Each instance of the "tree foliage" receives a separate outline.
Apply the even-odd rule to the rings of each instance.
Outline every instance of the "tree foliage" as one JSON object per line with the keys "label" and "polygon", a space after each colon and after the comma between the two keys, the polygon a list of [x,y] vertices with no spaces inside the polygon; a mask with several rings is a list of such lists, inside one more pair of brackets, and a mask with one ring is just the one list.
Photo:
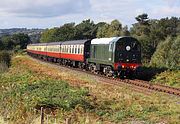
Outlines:
{"label": "tree foliage", "polygon": [[95,25],[94,22],[89,19],[87,20],[82,21],[80,24],[79,24],[75,26],[75,39],[91,39],[96,37],[96,30],[97,30]]}
{"label": "tree foliage", "polygon": [[140,24],[144,25],[148,25],[149,23],[148,24],[149,21],[148,14],[144,13],[140,15],[139,15],[136,17],[135,18]]}
{"label": "tree foliage", "polygon": [[85,20],[80,23],[81,24],[75,25],[75,23],[69,23],[65,24],[62,26],[57,28],[49,29],[48,29],[44,32],[43,33],[40,40],[42,42],[54,42],[63,41],[74,40],[87,39],[91,39],[96,37],[96,35],[98,27],[99,26],[103,25],[103,23],[100,23],[96,25],[95,26],[94,22],[89,19],[87,20]]}
{"label": "tree foliage", "polygon": [[106,24],[98,28],[97,35],[95,35],[99,38],[104,37],[110,37],[121,36],[122,34],[122,25],[118,20],[114,20],[110,23],[112,24]]}
{"label": "tree foliage", "polygon": [[180,18],[173,17],[169,18],[163,18],[159,20],[155,19],[149,19],[148,15],[147,14],[143,14],[136,17],[137,23],[133,24],[133,26],[130,30],[132,36],[136,37],[141,43],[142,45],[142,53],[143,61],[145,62],[149,62],[157,47],[160,42],[165,40],[168,37],[175,37],[179,35],[180,33]]}
{"label": "tree foliage", "polygon": [[160,43],[158,46],[156,51],[152,57],[151,61],[151,65],[154,66],[160,67],[173,68],[180,68],[180,36],[176,38],[172,38],[168,37],[165,41]]}
{"label": "tree foliage", "polygon": [[10,36],[3,36],[0,41],[0,45],[1,45],[0,49],[3,50],[12,50],[17,48],[20,49],[25,49],[28,43],[30,43],[30,39],[28,35],[26,34],[18,33],[20,34],[14,34]]}

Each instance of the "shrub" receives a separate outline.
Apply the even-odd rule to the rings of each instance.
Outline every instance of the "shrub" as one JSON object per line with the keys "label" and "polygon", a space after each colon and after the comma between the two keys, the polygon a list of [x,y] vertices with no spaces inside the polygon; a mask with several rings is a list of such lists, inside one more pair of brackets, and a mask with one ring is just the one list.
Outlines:
{"label": "shrub", "polygon": [[137,67],[137,71],[136,78],[138,79],[145,80],[149,81],[154,78],[154,76],[160,73],[165,71],[166,69],[167,71],[167,68],[163,68],[148,66],[142,66],[138,68]]}
{"label": "shrub", "polygon": [[0,73],[6,72],[8,69],[8,67],[6,63],[2,62],[0,62]]}
{"label": "shrub", "polygon": [[152,57],[151,61],[151,65],[157,67],[164,67],[172,69],[178,69],[180,66],[180,37],[178,37],[174,39],[169,37],[170,38],[168,38],[163,42],[161,42],[158,46],[156,51]]}
{"label": "shrub", "polygon": [[0,54],[0,63],[3,63],[6,64],[9,68],[11,60],[11,56],[9,52],[5,51],[1,51]]}

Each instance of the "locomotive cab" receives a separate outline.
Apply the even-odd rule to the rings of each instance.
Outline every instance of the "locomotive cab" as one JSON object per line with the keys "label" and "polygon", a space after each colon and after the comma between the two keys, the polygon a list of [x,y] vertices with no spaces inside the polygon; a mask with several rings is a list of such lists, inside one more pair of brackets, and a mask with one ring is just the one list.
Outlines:
{"label": "locomotive cab", "polygon": [[122,37],[124,38],[120,38],[116,43],[115,48],[116,53],[115,51],[115,61],[114,59],[115,65],[115,69],[118,71],[119,75],[131,75],[136,69],[138,67],[141,65],[141,46],[140,44],[135,38],[131,37]]}

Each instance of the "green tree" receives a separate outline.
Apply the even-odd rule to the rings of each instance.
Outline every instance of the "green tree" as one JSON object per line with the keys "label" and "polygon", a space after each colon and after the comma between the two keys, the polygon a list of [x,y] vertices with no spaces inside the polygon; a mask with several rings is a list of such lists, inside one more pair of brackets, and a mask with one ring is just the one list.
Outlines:
{"label": "green tree", "polygon": [[0,40],[0,50],[3,50],[4,48],[4,46],[1,39]]}
{"label": "green tree", "polygon": [[128,26],[127,25],[123,27],[122,30],[122,35],[125,36],[130,36],[130,33],[128,29]]}
{"label": "green tree", "polygon": [[179,68],[180,66],[180,37],[174,38],[172,38],[168,37],[165,41],[160,43],[158,46],[156,51],[152,57],[151,61],[151,65],[154,66],[170,68]]}
{"label": "green tree", "polygon": [[99,38],[104,37],[110,37],[121,36],[122,34],[122,24],[117,20],[113,20],[109,26],[109,24],[105,24],[102,26],[98,28],[97,35],[95,35]]}
{"label": "green tree", "polygon": [[110,25],[108,24],[106,24],[98,28],[97,33],[97,35],[95,35],[99,38],[106,37],[108,37],[108,32]]}
{"label": "green tree", "polygon": [[122,36],[121,35],[122,29],[122,24],[117,20],[113,20],[110,25],[108,31],[108,35],[107,33],[108,37]]}
{"label": "green tree", "polygon": [[60,41],[74,40],[75,34],[75,23],[68,23],[66,24],[65,24],[56,30],[57,32],[56,31],[57,37],[57,39],[55,40]]}
{"label": "green tree", "polygon": [[11,36],[11,38],[15,46],[19,45],[20,47],[20,49],[25,49],[28,43],[30,43],[30,39],[28,35],[27,34],[19,33],[20,34],[15,34]]}
{"label": "green tree", "polygon": [[149,23],[149,21],[148,14],[144,13],[140,15],[138,15],[135,19],[140,23],[138,24],[144,25],[148,25]]}
{"label": "green tree", "polygon": [[58,28],[55,28],[51,29],[46,29],[42,34],[40,40],[40,42],[57,42],[57,38],[58,34],[57,32]]}
{"label": "green tree", "polygon": [[12,50],[13,49],[15,45],[11,38],[11,36],[4,36],[0,39],[2,40],[3,48],[5,50]]}
{"label": "green tree", "polygon": [[93,21],[92,22],[89,18],[88,20],[85,20],[83,21],[79,24],[75,26],[75,39],[91,39],[96,37],[96,31],[97,33],[96,29],[97,30],[96,26]]}

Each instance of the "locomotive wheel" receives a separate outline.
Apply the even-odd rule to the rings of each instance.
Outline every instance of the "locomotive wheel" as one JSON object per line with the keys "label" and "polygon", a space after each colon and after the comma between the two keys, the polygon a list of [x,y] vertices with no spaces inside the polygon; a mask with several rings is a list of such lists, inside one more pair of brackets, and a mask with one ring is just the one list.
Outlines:
{"label": "locomotive wheel", "polygon": [[111,67],[109,66],[105,66],[107,67],[104,67],[103,71],[106,76],[108,77],[112,77],[113,75],[113,71]]}

